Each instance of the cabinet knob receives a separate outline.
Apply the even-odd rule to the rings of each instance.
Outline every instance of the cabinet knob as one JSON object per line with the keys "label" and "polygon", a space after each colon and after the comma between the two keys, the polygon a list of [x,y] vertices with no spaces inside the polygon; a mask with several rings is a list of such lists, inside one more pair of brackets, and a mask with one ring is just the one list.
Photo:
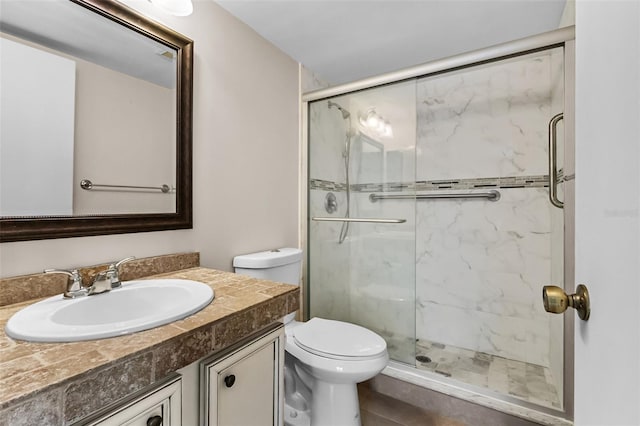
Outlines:
{"label": "cabinet knob", "polygon": [[147,421],[146,425],[149,426],[162,426],[163,420],[162,422],[162,417],[158,415],[156,415],[154,416],[149,418]]}
{"label": "cabinet knob", "polygon": [[236,378],[234,374],[227,376],[224,379],[224,380],[226,387],[230,388],[231,387],[234,385]]}

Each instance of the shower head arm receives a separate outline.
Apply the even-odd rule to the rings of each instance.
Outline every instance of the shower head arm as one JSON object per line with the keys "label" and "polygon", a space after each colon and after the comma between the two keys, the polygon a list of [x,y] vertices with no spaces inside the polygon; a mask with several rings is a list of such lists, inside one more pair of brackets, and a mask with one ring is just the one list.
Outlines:
{"label": "shower head arm", "polygon": [[328,101],[328,108],[330,109],[333,107],[337,108],[341,113],[344,120],[345,119],[350,118],[351,113],[338,104],[334,102],[330,101]]}

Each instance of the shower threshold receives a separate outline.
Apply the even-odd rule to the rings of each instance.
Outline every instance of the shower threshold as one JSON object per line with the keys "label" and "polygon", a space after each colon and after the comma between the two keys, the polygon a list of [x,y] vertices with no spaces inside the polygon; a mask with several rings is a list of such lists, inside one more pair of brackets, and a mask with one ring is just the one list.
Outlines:
{"label": "shower threshold", "polygon": [[419,339],[416,343],[416,369],[428,371],[472,385],[479,386],[535,404],[560,410],[561,404],[551,372],[549,368],[485,353]]}

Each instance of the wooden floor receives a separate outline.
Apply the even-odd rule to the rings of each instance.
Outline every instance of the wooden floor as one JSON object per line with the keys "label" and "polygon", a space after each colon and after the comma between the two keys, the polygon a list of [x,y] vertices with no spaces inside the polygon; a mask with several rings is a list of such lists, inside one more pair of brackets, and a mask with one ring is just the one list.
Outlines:
{"label": "wooden floor", "polygon": [[465,426],[459,421],[440,416],[428,411],[414,406],[371,390],[366,384],[360,384],[358,388],[361,416],[363,426]]}

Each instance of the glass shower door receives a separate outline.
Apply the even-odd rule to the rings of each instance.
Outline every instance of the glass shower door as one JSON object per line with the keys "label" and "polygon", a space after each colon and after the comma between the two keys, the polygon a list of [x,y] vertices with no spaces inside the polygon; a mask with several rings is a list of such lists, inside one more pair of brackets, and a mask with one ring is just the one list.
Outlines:
{"label": "glass shower door", "polygon": [[[378,333],[386,340],[391,359],[413,365],[415,361],[415,144],[416,137],[415,80],[386,87],[367,90],[330,99],[309,103],[309,230],[308,295],[310,316],[341,320],[361,325]],[[386,195],[400,195],[407,198],[389,199]]]}
{"label": "glass shower door", "polygon": [[563,348],[563,319],[545,313],[540,299],[543,284],[563,282],[563,212],[549,202],[548,151],[547,131],[549,120],[563,109],[563,50],[556,48],[420,79],[417,84],[418,126],[417,188],[419,193],[432,192],[477,193],[496,190],[501,197],[492,199],[469,198],[463,195],[456,199],[418,202],[416,282],[417,300],[417,367],[462,382],[551,408],[562,408]]}

